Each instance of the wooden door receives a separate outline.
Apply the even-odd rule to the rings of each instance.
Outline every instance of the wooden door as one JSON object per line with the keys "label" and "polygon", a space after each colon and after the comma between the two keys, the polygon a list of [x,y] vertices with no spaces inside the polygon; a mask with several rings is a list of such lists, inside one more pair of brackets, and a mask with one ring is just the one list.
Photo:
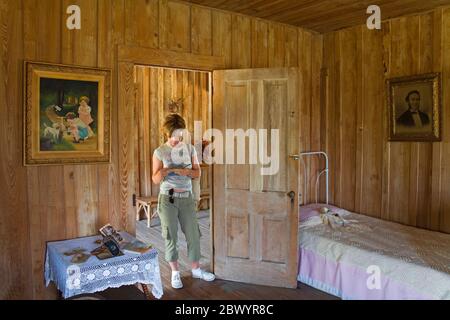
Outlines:
{"label": "wooden door", "polygon": [[[298,229],[298,161],[288,157],[299,152],[298,71],[294,68],[277,69],[226,70],[213,72],[213,128],[221,130],[226,141],[226,129],[256,129],[279,130],[279,171],[274,175],[261,175],[261,162],[249,165],[249,138],[246,139],[246,164],[214,164],[213,210],[214,250],[214,270],[218,278],[246,283],[293,288],[297,287],[298,251],[297,239]],[[267,147],[269,156],[274,137],[268,134]],[[232,149],[227,141],[228,150],[224,148],[224,160]]]}

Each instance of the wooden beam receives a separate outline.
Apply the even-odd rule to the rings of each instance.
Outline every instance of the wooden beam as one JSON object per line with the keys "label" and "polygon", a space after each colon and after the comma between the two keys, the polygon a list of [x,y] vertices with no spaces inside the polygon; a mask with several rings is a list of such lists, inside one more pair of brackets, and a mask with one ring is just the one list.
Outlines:
{"label": "wooden beam", "polygon": [[225,69],[226,65],[224,57],[210,56],[179,52],[131,46],[118,46],[118,56],[119,62],[126,62],[138,65],[148,65],[166,67],[171,67],[185,69],[192,69],[209,71],[221,69]]}

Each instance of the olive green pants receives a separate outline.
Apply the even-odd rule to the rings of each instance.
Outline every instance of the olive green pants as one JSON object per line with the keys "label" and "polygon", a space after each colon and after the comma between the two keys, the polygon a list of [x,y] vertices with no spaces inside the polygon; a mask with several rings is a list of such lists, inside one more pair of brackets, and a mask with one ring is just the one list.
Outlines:
{"label": "olive green pants", "polygon": [[178,234],[178,221],[186,238],[189,261],[196,262],[200,260],[200,239],[201,235],[197,219],[194,200],[192,195],[188,198],[180,198],[174,197],[174,203],[170,203],[170,196],[159,194],[158,211],[162,229],[162,235],[165,240],[165,259],[169,262],[174,262],[178,260],[178,248],[177,244]]}

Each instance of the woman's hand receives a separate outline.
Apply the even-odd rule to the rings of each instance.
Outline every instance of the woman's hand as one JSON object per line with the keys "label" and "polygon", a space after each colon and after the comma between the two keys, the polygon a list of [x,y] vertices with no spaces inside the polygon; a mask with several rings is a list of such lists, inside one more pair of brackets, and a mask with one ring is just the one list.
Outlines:
{"label": "woman's hand", "polygon": [[171,172],[173,172],[178,175],[182,176],[191,177],[192,173],[192,170],[188,169],[172,169]]}
{"label": "woman's hand", "polygon": [[160,173],[162,178],[164,179],[165,177],[169,175],[169,174],[172,170],[171,169],[163,168],[161,170],[160,168]]}

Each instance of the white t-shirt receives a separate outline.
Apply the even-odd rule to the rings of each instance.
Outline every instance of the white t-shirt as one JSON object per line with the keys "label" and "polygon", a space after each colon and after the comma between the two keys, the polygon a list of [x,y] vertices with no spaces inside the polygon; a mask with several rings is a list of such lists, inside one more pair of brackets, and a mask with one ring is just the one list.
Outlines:
{"label": "white t-shirt", "polygon": [[[164,168],[173,169],[192,169],[192,158],[197,156],[194,146],[183,143],[179,143],[176,147],[173,148],[166,143],[155,150],[154,154],[163,164]],[[171,189],[183,190],[192,192],[192,178],[178,175],[174,173],[171,173],[163,179],[160,185],[160,191],[167,192]]]}

